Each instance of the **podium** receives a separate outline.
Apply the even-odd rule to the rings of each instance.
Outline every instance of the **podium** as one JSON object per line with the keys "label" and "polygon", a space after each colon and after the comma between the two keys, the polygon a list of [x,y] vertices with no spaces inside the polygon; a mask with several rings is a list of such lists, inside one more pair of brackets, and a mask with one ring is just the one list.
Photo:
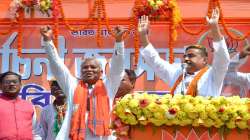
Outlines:
{"label": "podium", "polygon": [[194,97],[187,95],[174,95],[176,96],[167,95],[161,96],[144,93],[134,93],[125,95],[123,98],[117,100],[113,111],[114,117],[112,127],[118,137],[122,140],[132,139],[133,140],[250,140],[250,98],[241,98],[237,96],[231,97],[204,97],[198,96]]}
{"label": "podium", "polygon": [[130,134],[130,138],[128,139],[135,140],[250,140],[250,133],[248,129],[242,130],[233,129],[227,132],[219,132],[222,130],[215,128],[195,127],[188,126],[180,127],[176,128],[176,126],[166,126],[156,127],[152,125],[142,126],[131,126]]}

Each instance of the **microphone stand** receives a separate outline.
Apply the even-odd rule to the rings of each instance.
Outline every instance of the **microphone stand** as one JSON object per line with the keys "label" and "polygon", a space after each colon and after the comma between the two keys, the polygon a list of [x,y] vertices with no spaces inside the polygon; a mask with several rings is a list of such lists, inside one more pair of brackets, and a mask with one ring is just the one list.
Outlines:
{"label": "microphone stand", "polygon": [[187,64],[186,63],[182,63],[181,68],[182,66],[182,79],[181,90],[181,94],[184,95],[185,86],[184,82],[186,71]]}

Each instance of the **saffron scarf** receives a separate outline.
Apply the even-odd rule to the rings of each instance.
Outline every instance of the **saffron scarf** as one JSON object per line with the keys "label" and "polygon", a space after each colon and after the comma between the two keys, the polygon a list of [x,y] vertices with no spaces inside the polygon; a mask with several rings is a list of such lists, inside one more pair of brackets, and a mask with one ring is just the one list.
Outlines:
{"label": "saffron scarf", "polygon": [[[202,76],[208,69],[209,67],[207,66],[203,68],[202,68],[193,79],[189,85],[187,91],[186,95],[197,96],[198,93],[197,88],[198,82],[199,80]],[[174,95],[174,91],[175,91],[177,87],[180,83],[182,80],[182,78],[183,74],[181,74],[176,81],[174,85],[171,89],[170,94],[173,95]]]}
{"label": "saffron scarf", "polygon": [[[104,84],[102,80],[98,80],[94,87],[93,91],[92,92],[89,97],[90,103],[90,109],[88,117],[88,123],[87,127],[89,128],[93,135],[100,136],[106,136],[110,135],[109,125],[110,117],[109,99],[107,95],[107,92]],[[87,110],[87,106],[88,90],[86,84],[82,81],[81,80],[78,84],[77,88],[75,89],[73,102],[74,104],[74,111],[72,116],[71,123],[70,136],[71,140],[85,140],[86,126],[85,119],[85,115]]]}

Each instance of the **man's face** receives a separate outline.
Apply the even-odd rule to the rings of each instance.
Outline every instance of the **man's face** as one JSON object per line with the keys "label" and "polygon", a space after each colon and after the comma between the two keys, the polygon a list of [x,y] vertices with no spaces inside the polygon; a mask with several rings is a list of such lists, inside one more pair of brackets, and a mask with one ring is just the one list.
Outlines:
{"label": "man's face", "polygon": [[131,82],[126,72],[125,74],[122,80],[121,80],[119,88],[116,94],[116,98],[122,97],[127,94],[133,90],[134,86],[135,83]]}
{"label": "man's face", "polygon": [[99,80],[102,73],[101,69],[97,60],[96,59],[92,59],[90,60],[86,60],[81,66],[81,78],[84,82],[89,84],[92,85],[94,84]]}
{"label": "man's face", "polygon": [[201,69],[207,65],[207,57],[202,55],[200,50],[198,49],[193,48],[189,49],[185,52],[184,57],[184,63],[188,64],[186,69],[188,73],[193,73],[200,70]]}
{"label": "man's face", "polygon": [[18,96],[19,93],[21,88],[21,82],[19,80],[18,76],[14,75],[6,75],[3,79],[2,83],[2,87],[3,95],[5,95],[5,96],[13,98]]}

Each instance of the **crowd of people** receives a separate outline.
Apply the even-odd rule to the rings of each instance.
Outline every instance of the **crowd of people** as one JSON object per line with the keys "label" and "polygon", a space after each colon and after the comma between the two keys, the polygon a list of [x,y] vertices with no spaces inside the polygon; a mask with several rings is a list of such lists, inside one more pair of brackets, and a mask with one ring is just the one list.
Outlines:
{"label": "crowd of people", "polygon": [[[132,93],[136,82],[136,75],[133,69],[124,69],[124,44],[123,37],[125,30],[119,26],[115,27],[115,41],[113,54],[111,59],[109,72],[102,78],[101,76],[103,72],[99,61],[95,57],[85,58],[81,64],[81,78],[79,79],[73,76],[63,62],[59,57],[52,40],[53,36],[52,29],[48,26],[41,27],[42,45],[46,52],[49,60],[51,69],[55,79],[50,82],[51,95],[55,97],[54,103],[43,108],[40,114],[39,121],[35,118],[37,117],[32,104],[18,97],[22,84],[20,75],[10,71],[1,74],[0,78],[0,82],[2,93],[0,96],[0,139],[7,140],[72,140],[101,140],[116,139],[112,135],[109,127],[112,108],[115,98],[120,98],[127,94]],[[195,96],[210,96],[214,97],[222,95],[226,96],[239,95],[243,97],[249,97],[248,93],[250,88],[250,74],[246,73],[238,72],[238,68],[246,61],[247,57],[250,53],[250,47],[247,47],[239,53],[230,58],[225,40],[220,31],[219,24],[219,10],[214,8],[211,18],[207,18],[207,22],[210,29],[210,33],[213,39],[213,60],[210,66],[208,63],[208,53],[205,47],[201,45],[190,45],[184,49],[183,64],[177,63],[171,64],[167,61],[161,58],[149,39],[149,21],[147,16],[143,16],[139,19],[138,26],[138,30],[140,38],[140,43],[143,48],[141,54],[147,64],[153,69],[157,76],[172,87],[169,94],[179,94]],[[237,87],[235,91],[230,91],[228,87]]]}

